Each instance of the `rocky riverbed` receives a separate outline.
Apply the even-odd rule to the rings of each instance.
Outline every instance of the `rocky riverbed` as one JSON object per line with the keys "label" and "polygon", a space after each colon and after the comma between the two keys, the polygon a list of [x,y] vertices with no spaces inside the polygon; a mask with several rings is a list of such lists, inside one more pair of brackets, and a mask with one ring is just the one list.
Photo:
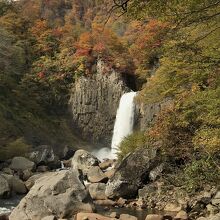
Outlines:
{"label": "rocky riverbed", "polygon": [[129,155],[121,161],[107,159],[102,162],[90,153],[84,150],[78,150],[68,155],[62,163],[66,167],[60,169],[61,164],[60,159],[49,147],[42,149],[29,155],[27,158],[21,157],[15,157],[1,165],[0,180],[0,204],[1,210],[4,214],[0,213],[0,219],[20,220],[63,219],[90,220],[94,219],[99,220],[117,219],[126,220],[148,220],[171,219],[196,219],[203,220],[205,219],[216,220],[220,219],[220,193],[219,188],[212,186],[206,186],[203,190],[192,196],[184,192],[179,188],[165,186],[160,177],[163,172],[163,167],[166,165],[160,163],[157,150],[149,149],[139,149],[134,153]]}

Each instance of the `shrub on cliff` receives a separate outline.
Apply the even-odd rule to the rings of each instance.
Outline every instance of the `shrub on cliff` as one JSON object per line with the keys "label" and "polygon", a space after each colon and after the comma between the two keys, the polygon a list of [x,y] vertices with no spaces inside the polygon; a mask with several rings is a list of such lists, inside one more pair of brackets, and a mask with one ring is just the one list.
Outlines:
{"label": "shrub on cliff", "polygon": [[145,134],[144,132],[136,132],[132,134],[123,139],[123,140],[120,145],[118,155],[119,159],[123,159],[123,157],[124,157],[128,154],[135,151],[137,148],[144,147],[148,147],[148,138]]}

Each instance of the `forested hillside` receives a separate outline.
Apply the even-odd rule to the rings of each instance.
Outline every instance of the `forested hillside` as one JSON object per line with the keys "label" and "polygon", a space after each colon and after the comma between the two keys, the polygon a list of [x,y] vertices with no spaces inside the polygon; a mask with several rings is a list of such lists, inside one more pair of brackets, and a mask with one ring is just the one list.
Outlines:
{"label": "forested hillside", "polygon": [[[151,103],[156,103],[165,100],[169,100],[170,104],[162,111],[150,129],[146,132],[133,135],[125,140],[121,147],[124,154],[139,145],[152,146],[159,145],[166,159],[173,164],[172,170],[176,170],[177,174],[168,175],[167,179],[173,184],[183,186],[189,190],[195,190],[203,186],[205,182],[218,182],[220,177],[219,157],[220,153],[220,76],[219,65],[220,53],[219,49],[220,44],[219,40],[220,32],[220,2],[203,0],[199,1],[147,1],[149,2],[132,0],[123,5],[118,4],[117,7],[124,11],[132,17],[141,20],[149,19],[148,26],[152,23],[152,17],[166,27],[165,32],[156,41],[161,45],[156,52],[159,59],[159,65],[154,74],[149,78],[147,83],[143,87],[138,98],[138,102]],[[142,39],[142,44],[139,48],[140,53],[144,58],[148,58],[149,48],[146,42],[150,35],[145,33],[145,38]]]}
{"label": "forested hillside", "polygon": [[220,23],[220,4],[219,0],[157,1],[130,0],[126,1],[94,0],[26,0],[14,1],[0,0],[0,107],[0,141],[1,155],[11,155],[14,148],[23,153],[29,146],[43,142],[73,144],[76,138],[68,123],[67,105],[69,98],[69,91],[75,80],[81,76],[89,77],[96,72],[96,65],[97,59],[101,59],[110,67],[122,74],[135,75],[137,87],[140,91],[136,101],[147,104],[157,103],[167,99],[171,100],[171,104],[163,110],[155,122],[148,130],[128,137],[121,145],[121,157],[141,145],[146,147],[159,145],[165,158],[172,158],[173,165],[183,166],[184,178],[192,184],[191,178],[194,174],[197,181],[203,180],[214,181],[219,178],[220,132],[220,76],[219,65],[220,53],[219,49]]}

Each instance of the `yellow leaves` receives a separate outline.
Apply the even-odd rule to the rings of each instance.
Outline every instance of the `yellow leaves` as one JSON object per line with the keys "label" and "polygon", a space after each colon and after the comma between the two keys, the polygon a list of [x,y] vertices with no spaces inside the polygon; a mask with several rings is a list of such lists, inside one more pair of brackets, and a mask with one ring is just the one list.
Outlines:
{"label": "yellow leaves", "polygon": [[85,69],[85,65],[82,63],[81,63],[78,68],[78,72],[79,71],[83,72]]}
{"label": "yellow leaves", "polygon": [[92,36],[90,32],[86,32],[82,34],[81,34],[80,38],[77,44],[77,47],[85,49],[92,49],[93,44],[93,40]]}
{"label": "yellow leaves", "polygon": [[39,37],[42,35],[47,31],[48,31],[49,28],[46,20],[36,20],[36,21],[32,28],[31,29],[31,33],[34,35],[32,36]]}
{"label": "yellow leaves", "polygon": [[214,154],[220,150],[220,128],[218,128],[204,127],[197,131],[194,138],[193,137],[193,142],[195,149],[197,149],[201,151],[203,151],[210,154]]}
{"label": "yellow leaves", "polygon": [[195,93],[199,91],[200,89],[198,85],[194,83],[191,87],[191,92]]}

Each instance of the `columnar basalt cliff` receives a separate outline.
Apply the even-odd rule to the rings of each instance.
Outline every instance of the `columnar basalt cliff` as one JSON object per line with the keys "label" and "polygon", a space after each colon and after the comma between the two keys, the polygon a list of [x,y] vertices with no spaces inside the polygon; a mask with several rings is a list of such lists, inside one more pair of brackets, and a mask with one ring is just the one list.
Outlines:
{"label": "columnar basalt cliff", "polygon": [[114,123],[119,102],[122,94],[131,90],[127,87],[122,75],[118,73],[114,70],[106,66],[103,61],[99,60],[97,63],[97,73],[90,77],[81,77],[77,80],[71,93],[70,104],[73,120],[73,126],[77,129],[84,139],[91,141],[94,143],[100,143],[110,145]]}
{"label": "columnar basalt cliff", "polygon": [[148,129],[151,125],[156,120],[157,116],[163,109],[172,104],[172,100],[170,99],[164,99],[163,101],[155,103],[149,104],[140,103],[136,103],[136,107],[135,122],[135,130],[139,130],[144,131]]}

